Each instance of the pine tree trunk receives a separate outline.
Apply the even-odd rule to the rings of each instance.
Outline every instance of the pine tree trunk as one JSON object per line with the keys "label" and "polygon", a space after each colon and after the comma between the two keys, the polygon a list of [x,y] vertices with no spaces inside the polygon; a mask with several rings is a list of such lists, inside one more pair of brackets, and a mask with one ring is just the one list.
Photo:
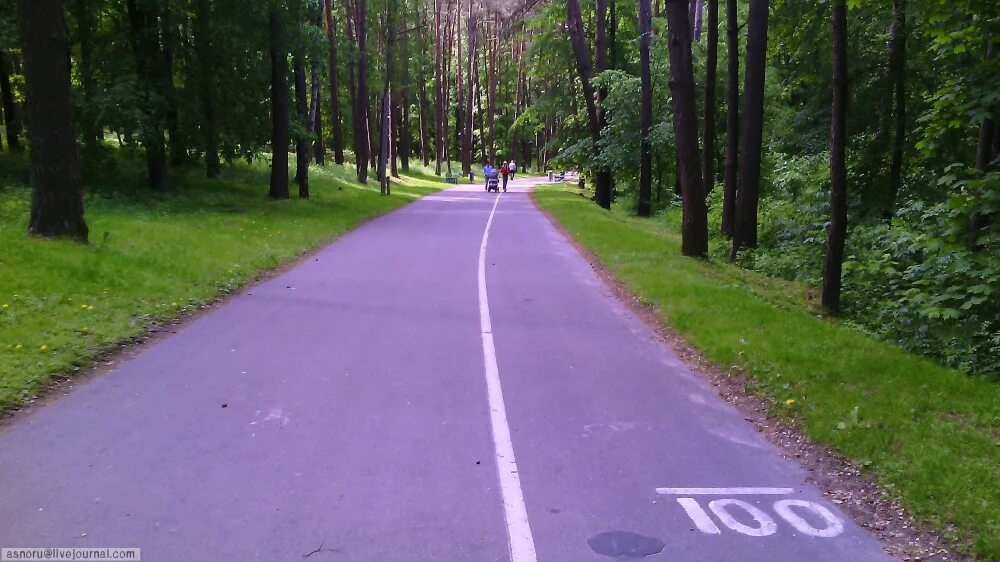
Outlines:
{"label": "pine tree trunk", "polygon": [[296,136],[295,140],[296,162],[295,182],[298,186],[298,194],[300,198],[309,198],[309,166],[311,155],[308,131],[309,117],[307,87],[304,55],[300,52],[296,52],[293,58],[294,85],[296,109]]}
{"label": "pine tree trunk", "polygon": [[158,16],[146,3],[140,3],[135,0],[127,0],[126,5],[137,74],[140,82],[140,95],[144,124],[142,128],[142,141],[146,152],[148,183],[151,188],[164,191],[169,188],[167,173],[166,146],[164,136],[163,123],[166,103],[160,97],[167,89],[163,78],[164,70],[164,61],[159,41]]}
{"label": "pine tree trunk", "polygon": [[[581,14],[578,0],[567,0],[567,26],[575,58],[577,71],[580,82],[588,117],[588,121],[593,147],[592,152],[596,160],[600,153],[599,145],[601,130],[600,123],[598,118],[593,87],[591,83],[590,60],[590,54],[585,41]],[[610,172],[598,168],[595,173],[597,185],[607,181],[608,203],[610,207]],[[601,185],[602,192],[605,187]],[[609,174],[605,177],[601,174]]]}
{"label": "pine tree trunk", "polygon": [[[608,43],[607,35],[608,13],[607,0],[595,0],[596,23],[595,28],[595,52],[596,72],[600,73],[609,69],[607,49]],[[605,166],[599,166],[595,172],[595,201],[601,208],[610,209],[612,200],[613,184],[613,175]],[[603,105],[608,93],[606,86],[600,86],[596,92],[597,126],[601,132],[607,125],[607,117]],[[600,149],[595,147],[594,155],[599,154]],[[650,102],[650,116],[651,114],[651,100]]]}
{"label": "pine tree trunk", "polygon": [[476,14],[473,10],[472,0],[470,0],[467,27],[468,40],[467,45],[467,86],[468,94],[465,101],[466,113],[465,130],[463,136],[462,156],[463,164],[463,175],[468,176],[471,172],[471,168],[473,157],[473,128],[474,123],[473,106],[473,100],[475,88],[474,75],[474,68],[475,54],[478,48],[477,41],[477,21]]}
{"label": "pine tree trunk", "polygon": [[323,126],[321,104],[320,72],[317,64],[314,61],[311,65],[311,91],[309,115],[310,125],[309,129],[311,137],[313,141],[313,156],[317,164],[321,166],[325,166],[326,149],[323,132]]}
{"label": "pine tree trunk", "polygon": [[2,106],[9,150],[13,152],[21,152],[22,148],[20,140],[20,136],[22,129],[20,118],[14,99],[10,78],[10,64],[7,53],[0,49],[0,102]]}
{"label": "pine tree trunk", "polygon": [[840,311],[841,283],[841,275],[847,228],[846,140],[847,90],[847,17],[846,0],[833,0],[831,19],[832,26],[833,48],[831,133],[830,141],[831,193],[830,218],[826,254],[823,271],[822,304],[825,308],[833,312]]}
{"label": "pine tree trunk", "polygon": [[735,206],[737,190],[739,142],[739,59],[737,7],[737,0],[726,0],[727,34],[727,102],[726,147],[724,170],[724,185],[721,232],[727,237],[732,237],[735,227]]}
{"label": "pine tree trunk", "polygon": [[[426,92],[426,83],[425,66],[422,59],[420,61],[418,75],[419,88],[418,97],[418,119],[421,159],[423,166],[425,167],[429,166],[430,159],[429,152],[429,140],[427,136],[427,118],[426,114],[428,103]],[[422,23],[426,28],[426,9],[421,13]],[[426,36],[421,30],[422,44],[426,44]]]}
{"label": "pine tree trunk", "polygon": [[756,247],[760,174],[761,168],[767,36],[769,0],[750,0],[746,61],[739,163],[739,185],[736,198],[736,211],[731,259],[735,259],[739,250]]}
{"label": "pine tree trunk", "polygon": [[887,214],[891,216],[895,207],[895,200],[901,186],[906,130],[906,15],[907,9],[906,0],[894,0],[893,12],[894,16],[894,22],[890,30],[890,73],[893,77],[894,87],[894,119],[895,125],[891,153]]}
{"label": "pine tree trunk", "polygon": [[181,165],[187,158],[187,143],[180,123],[176,90],[174,83],[174,49],[177,42],[177,32],[169,2],[162,2],[163,9],[160,15],[160,34],[162,38],[163,46],[161,53],[163,65],[160,78],[166,103],[165,119],[169,142],[168,146],[169,150],[170,165],[175,167]]}
{"label": "pine tree trunk", "polygon": [[197,0],[195,4],[194,37],[199,76],[198,86],[201,115],[201,139],[205,160],[206,176],[210,178],[218,177],[220,170],[220,161],[218,147],[214,71],[215,65],[212,41],[212,4],[210,0]]}
{"label": "pine tree trunk", "polygon": [[702,173],[703,183],[706,192],[712,192],[715,182],[715,127],[716,105],[716,91],[718,56],[718,0],[708,0],[708,25],[706,63],[706,73],[704,99],[703,133],[702,137],[704,148],[703,169]]}
{"label": "pine tree trunk", "polygon": [[95,153],[102,140],[102,130],[95,117],[95,112],[93,106],[97,88],[92,49],[92,32],[97,26],[94,20],[96,10],[90,5],[89,0],[75,0],[74,5],[77,22],[79,50],[79,62],[78,67],[82,89],[83,101],[82,108],[78,116],[81,126],[85,153]]}
{"label": "pine tree trunk", "polygon": [[363,138],[355,138],[355,145],[357,177],[359,183],[366,184],[368,177],[370,150],[370,136],[368,83],[367,40],[367,0],[356,0],[355,31],[358,50],[357,75],[357,92],[355,96],[358,107],[356,113],[360,123],[359,132],[363,132]]}
{"label": "pine tree trunk", "polygon": [[708,250],[708,233],[707,212],[698,144],[696,98],[692,54],[692,39],[685,21],[686,4],[684,0],[667,0],[668,38],[670,58],[670,83],[673,102],[673,119],[678,167],[677,175],[680,179],[682,198],[682,254],[688,256],[705,256]]}
{"label": "pine tree trunk", "polygon": [[335,163],[342,165],[344,161],[343,125],[341,114],[339,96],[338,73],[335,28],[336,23],[333,17],[332,0],[324,0],[324,5],[326,17],[326,30],[328,42],[328,62],[329,88],[332,140]]}
{"label": "pine tree trunk", "polygon": [[270,45],[271,79],[270,89],[272,128],[271,140],[272,156],[270,178],[269,197],[273,199],[289,199],[288,171],[289,117],[289,99],[287,79],[287,54],[285,42],[285,29],[283,11],[279,8],[271,8],[269,15]]}
{"label": "pine tree trunk", "polygon": [[434,51],[435,70],[434,83],[435,91],[434,95],[435,107],[434,117],[435,125],[435,136],[434,140],[435,150],[435,174],[440,176],[442,171],[443,149],[443,131],[442,116],[444,112],[442,81],[442,24],[441,19],[442,13],[441,0],[434,0],[434,38],[435,42]]}
{"label": "pine tree trunk", "polygon": [[652,85],[650,65],[650,44],[652,37],[652,28],[650,0],[638,0],[639,45],[641,90],[640,115],[640,176],[636,212],[638,216],[647,217],[651,215],[652,150],[650,138],[653,120],[652,97]]}
{"label": "pine tree trunk", "polygon": [[61,2],[57,0],[18,0],[17,7],[22,45],[23,67],[26,89],[26,111],[31,143],[31,172],[32,194],[29,228],[30,234],[49,237],[66,236],[87,242],[88,229],[84,219],[81,172],[75,132],[69,68],[66,62],[69,58],[69,49]]}

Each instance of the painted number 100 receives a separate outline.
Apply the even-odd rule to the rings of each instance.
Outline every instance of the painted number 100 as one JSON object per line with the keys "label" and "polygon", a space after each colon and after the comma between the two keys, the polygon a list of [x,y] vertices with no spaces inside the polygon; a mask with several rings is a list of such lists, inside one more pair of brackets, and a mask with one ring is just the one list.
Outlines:
{"label": "painted number 100", "polygon": [[[742,500],[730,498],[721,498],[708,501],[707,510],[693,497],[677,497],[676,500],[690,518],[699,531],[706,534],[719,535],[721,531],[716,520],[729,529],[748,536],[762,537],[771,535],[778,531],[778,525],[774,518],[759,507]],[[843,521],[827,508],[814,502],[798,499],[782,499],[774,502],[772,508],[775,513],[797,531],[810,537],[829,538],[838,536],[844,532]],[[656,490],[661,494],[680,495],[673,491],[693,491],[702,489],[674,489],[665,488]],[[778,494],[791,493],[790,489],[779,488],[763,493]],[[719,492],[702,492],[714,495]],[[727,489],[703,489],[721,491]],[[749,524],[742,521],[753,520]]]}

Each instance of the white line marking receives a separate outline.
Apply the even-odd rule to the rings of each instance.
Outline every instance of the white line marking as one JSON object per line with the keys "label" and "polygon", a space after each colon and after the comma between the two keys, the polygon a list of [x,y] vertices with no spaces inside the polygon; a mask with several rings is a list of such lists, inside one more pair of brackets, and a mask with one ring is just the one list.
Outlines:
{"label": "white line marking", "polygon": [[793,493],[795,489],[789,488],[757,487],[730,487],[726,488],[656,488],[657,493],[663,495],[683,495],[687,496],[696,495],[785,495]]}
{"label": "white line marking", "polygon": [[677,502],[681,505],[700,532],[707,534],[721,534],[720,530],[696,500],[692,498],[677,498]]}
{"label": "white line marking", "polygon": [[536,554],[520,483],[503,397],[492,331],[486,282],[486,262],[485,258],[489,232],[501,196],[497,195],[484,230],[479,254],[478,273],[478,292],[485,373],[488,393],[492,434],[509,542],[510,557],[512,562],[536,562]]}

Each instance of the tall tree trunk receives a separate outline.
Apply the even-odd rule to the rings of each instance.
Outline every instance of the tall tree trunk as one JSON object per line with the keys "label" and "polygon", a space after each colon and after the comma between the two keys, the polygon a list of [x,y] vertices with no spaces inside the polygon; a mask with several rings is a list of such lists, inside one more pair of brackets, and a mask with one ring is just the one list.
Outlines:
{"label": "tall tree trunk", "polygon": [[492,35],[489,41],[488,82],[488,107],[487,111],[488,123],[489,160],[495,164],[496,160],[495,129],[496,99],[496,71],[498,20],[496,15],[491,29]]}
{"label": "tall tree trunk", "polygon": [[82,89],[83,99],[83,106],[78,117],[81,126],[85,153],[94,153],[102,140],[102,130],[95,117],[95,112],[93,108],[97,88],[92,49],[92,32],[96,27],[95,16],[98,12],[88,0],[76,0],[73,4],[78,25],[79,63],[78,67]]}
{"label": "tall tree trunk", "polygon": [[285,28],[282,7],[272,7],[269,14],[271,78],[270,91],[272,126],[271,142],[272,154],[270,177],[269,197],[273,199],[287,199],[289,195],[288,174],[289,116],[289,99],[287,79],[287,54],[285,42]]}
{"label": "tall tree trunk", "polygon": [[[421,159],[423,166],[425,167],[429,166],[429,140],[427,137],[427,126],[428,126],[426,113],[428,106],[428,102],[426,92],[426,78],[425,73],[426,67],[421,56],[420,61],[418,75],[418,119]],[[421,22],[426,28],[426,7],[421,14]],[[426,44],[426,34],[421,30],[422,44]]]}
{"label": "tall tree trunk", "polygon": [[666,0],[670,62],[670,83],[673,102],[673,118],[678,169],[677,174],[680,179],[682,198],[682,253],[687,256],[704,256],[708,250],[708,229],[705,193],[702,181],[697,128],[696,100],[692,54],[692,38],[685,20],[686,10],[685,0]]}
{"label": "tall tree trunk", "polygon": [[842,264],[847,230],[846,139],[847,91],[847,15],[846,0],[833,0],[831,17],[833,44],[832,85],[833,91],[832,102],[830,148],[831,190],[830,220],[825,261],[823,270],[822,305],[832,312],[838,312],[840,308]]}
{"label": "tall tree trunk", "polygon": [[724,185],[721,232],[727,237],[732,237],[735,226],[735,206],[737,189],[739,142],[739,59],[737,8],[737,0],[726,0],[727,34],[727,102],[726,147],[724,170]]}
{"label": "tall tree trunk", "polygon": [[344,161],[343,126],[340,107],[337,62],[335,27],[336,23],[333,17],[332,0],[324,0],[324,5],[326,17],[326,29],[328,44],[328,60],[329,90],[332,139],[335,163],[342,165]]}
{"label": "tall tree trunk", "polygon": [[[981,124],[979,130],[975,165],[976,169],[983,174],[990,171],[991,164],[996,155],[998,147],[994,148],[993,144],[997,134],[997,127],[1000,126],[994,113],[996,106],[987,108],[988,114]],[[976,252],[982,249],[978,239],[981,231],[989,225],[993,217],[977,212],[970,217],[966,231],[966,246],[971,251]],[[996,55],[997,43],[992,41],[987,46],[985,58],[989,59]]]}
{"label": "tall tree trunk", "polygon": [[704,0],[693,0],[695,13],[694,32],[694,41],[699,41],[700,39],[702,28],[702,23]]}
{"label": "tall tree trunk", "polygon": [[652,86],[650,64],[650,44],[652,37],[652,28],[650,0],[638,0],[639,43],[641,90],[640,113],[640,176],[636,212],[638,216],[646,217],[651,215],[652,169],[651,131],[653,120],[652,95]]}
{"label": "tall tree trunk", "polygon": [[[567,0],[567,27],[576,61],[576,66],[580,81],[588,117],[588,122],[592,140],[593,154],[596,160],[600,153],[599,143],[601,131],[595,100],[593,87],[591,83],[590,56],[584,37],[582,18],[578,0]],[[597,183],[608,181],[608,191],[610,195],[610,172],[599,168],[595,174]],[[610,197],[608,197],[608,204],[610,207]],[[602,174],[609,174],[603,178]]]}
{"label": "tall tree trunk", "polygon": [[323,132],[323,127],[321,105],[321,98],[320,75],[318,64],[311,62],[311,76],[310,80],[311,88],[310,106],[309,113],[309,128],[310,136],[313,140],[313,155],[317,164],[321,166],[325,166],[326,149]]}
{"label": "tall tree trunk", "polygon": [[704,99],[703,136],[704,153],[702,177],[706,192],[711,192],[715,183],[715,130],[718,41],[718,0],[708,0],[708,29],[706,63],[706,73]]}
{"label": "tall tree trunk", "polygon": [[[595,0],[596,23],[595,28],[595,54],[596,72],[600,73],[610,68],[608,58],[608,13],[607,0]],[[613,175],[606,167],[600,166],[595,172],[595,201],[601,208],[610,209],[613,189]],[[597,114],[597,125],[602,132],[607,125],[607,117],[603,105],[607,97],[608,92],[606,87],[602,85],[597,89],[595,102]],[[595,146],[594,155],[599,154],[600,148]],[[647,43],[647,58],[648,56],[648,41]],[[652,127],[651,120],[648,129]],[[650,116],[652,111],[650,102]]]}
{"label": "tall tree trunk", "polygon": [[309,122],[307,87],[304,56],[302,52],[298,50],[293,57],[293,69],[295,86],[296,120],[297,125],[295,138],[296,162],[295,182],[298,186],[298,193],[300,198],[309,198],[309,166],[311,155],[308,130]]}
{"label": "tall tree trunk", "polygon": [[888,213],[892,213],[894,209],[896,196],[901,186],[902,171],[905,145],[906,125],[906,22],[907,0],[894,0],[893,10],[894,22],[890,30],[890,72],[894,86],[894,133],[891,151],[891,156],[889,180]]}
{"label": "tall tree trunk", "polygon": [[768,16],[769,0],[750,0],[749,8],[745,79],[740,143],[739,174],[740,183],[737,191],[732,256],[734,260],[739,250],[756,247],[757,242],[757,221],[762,145]]}
{"label": "tall tree trunk", "polygon": [[70,89],[69,50],[61,2],[57,0],[17,0],[18,20],[21,31],[23,66],[26,88],[26,101],[25,106],[30,133],[32,198],[28,233],[46,237],[66,236],[87,242],[88,229],[84,219],[81,172],[74,127],[74,115]]}
{"label": "tall tree trunk", "polygon": [[465,111],[466,115],[465,128],[463,135],[462,157],[463,165],[463,175],[468,176],[471,172],[471,168],[473,157],[473,100],[475,88],[474,77],[474,62],[477,49],[477,22],[476,13],[473,9],[473,2],[470,0],[467,24],[467,86],[468,94],[465,101]]}
{"label": "tall tree trunk", "polygon": [[142,139],[146,154],[148,181],[150,187],[159,190],[168,190],[166,151],[163,127],[164,105],[160,95],[167,90],[163,76],[165,69],[163,65],[163,56],[159,40],[158,16],[147,3],[134,0],[126,0],[126,6],[128,15],[132,45],[137,73],[140,81],[140,96],[144,121]]}
{"label": "tall tree trunk", "polygon": [[216,178],[220,172],[220,162],[218,144],[215,92],[215,64],[213,44],[212,2],[208,0],[197,0],[195,4],[194,37],[199,77],[198,87],[201,116],[200,128],[202,149],[205,157],[205,169],[207,178]]}
{"label": "tall tree trunk", "polygon": [[177,31],[173,18],[170,2],[162,2],[163,9],[160,15],[160,34],[163,43],[161,80],[166,106],[165,118],[169,142],[170,166],[180,166],[187,158],[187,143],[180,123],[176,90],[174,83],[174,51],[177,41]]}
{"label": "tall tree trunk", "polygon": [[435,174],[441,176],[443,155],[443,131],[442,116],[444,112],[442,81],[442,5],[443,0],[434,0],[434,38],[435,42],[434,51],[435,70],[434,83],[435,91],[434,95],[435,101],[435,110],[434,114],[435,124]]}
{"label": "tall tree trunk", "polygon": [[358,131],[364,133],[364,138],[355,138],[355,144],[357,178],[359,183],[366,184],[368,176],[370,137],[368,85],[367,40],[367,0],[356,0],[355,29],[358,50],[356,102],[358,106],[356,114],[361,124]]}
{"label": "tall tree trunk", "polygon": [[20,152],[22,149],[20,140],[20,136],[22,128],[20,119],[17,108],[14,101],[13,92],[10,80],[10,68],[9,55],[0,49],[0,104],[2,104],[4,118],[8,144],[8,149],[12,152]]}
{"label": "tall tree trunk", "polygon": [[410,68],[410,44],[409,33],[402,35],[399,77],[397,81],[398,97],[397,105],[398,113],[396,120],[399,133],[398,151],[402,171],[409,172],[409,159],[411,151],[411,134],[409,126],[409,108]]}

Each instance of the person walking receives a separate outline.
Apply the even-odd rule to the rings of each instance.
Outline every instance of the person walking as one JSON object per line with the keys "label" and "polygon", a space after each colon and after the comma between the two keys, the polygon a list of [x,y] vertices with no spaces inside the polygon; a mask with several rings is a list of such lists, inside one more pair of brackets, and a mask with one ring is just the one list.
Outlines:
{"label": "person walking", "polygon": [[507,188],[507,184],[510,173],[510,169],[508,163],[503,163],[501,168],[503,191],[506,192]]}
{"label": "person walking", "polygon": [[513,180],[517,170],[516,162],[514,160],[510,160],[509,167],[511,180]]}

